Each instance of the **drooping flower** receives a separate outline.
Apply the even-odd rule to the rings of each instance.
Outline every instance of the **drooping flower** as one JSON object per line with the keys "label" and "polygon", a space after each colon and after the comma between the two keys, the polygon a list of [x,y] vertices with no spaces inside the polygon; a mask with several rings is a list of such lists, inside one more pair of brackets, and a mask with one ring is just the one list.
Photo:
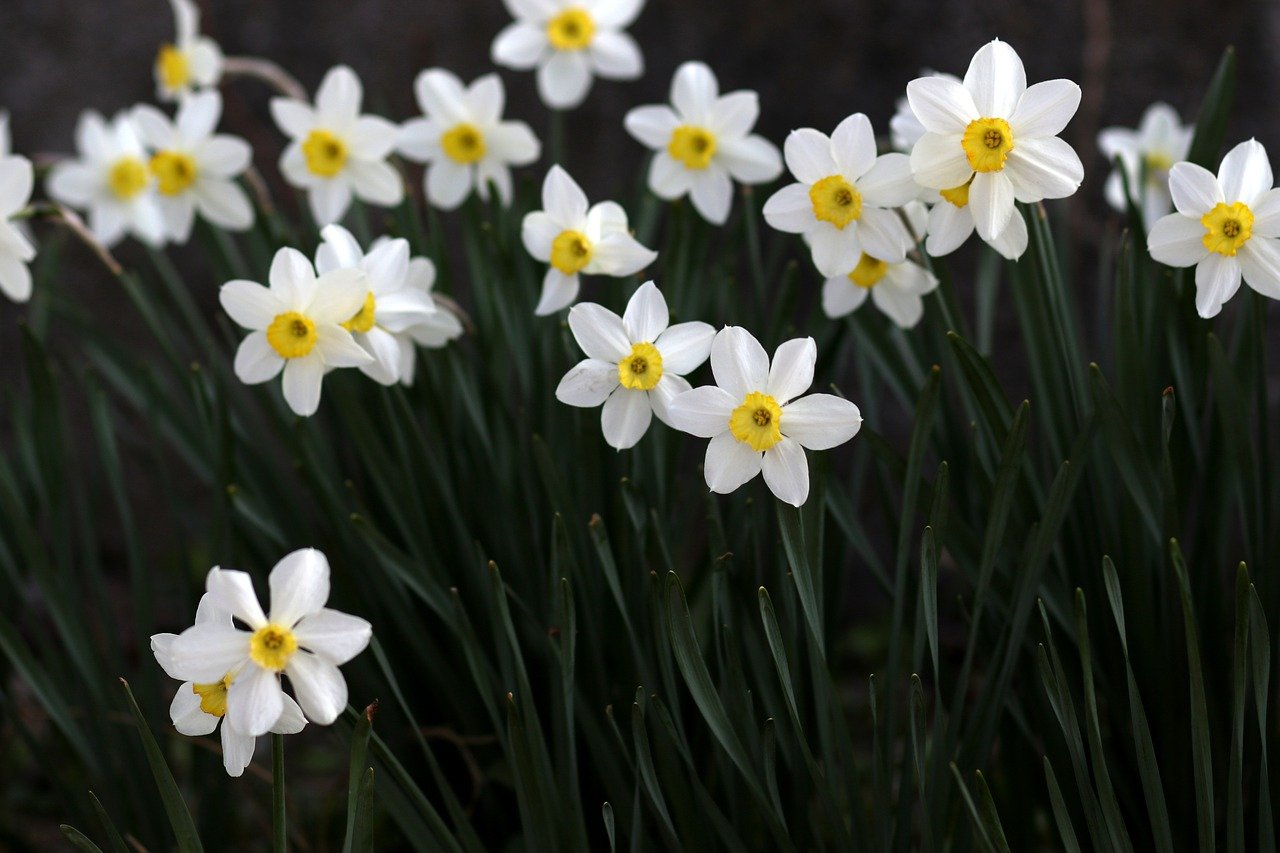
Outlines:
{"label": "drooping flower", "polygon": [[223,54],[216,42],[200,33],[200,12],[191,0],[170,0],[175,20],[175,41],[160,47],[154,69],[158,100],[167,101],[179,100],[195,91],[217,86],[222,74]]}
{"label": "drooping flower", "polygon": [[632,276],[654,261],[658,254],[641,245],[630,233],[626,213],[620,205],[611,201],[600,202],[589,207],[585,193],[565,170],[556,164],[547,174],[542,188],[543,210],[530,212],[523,219],[522,236],[526,249],[534,259],[549,264],[535,314],[541,316],[557,312],[575,301],[580,289],[579,274],[600,274],[618,277]]}
{"label": "drooping flower", "polygon": [[573,367],[563,378],[556,389],[556,398],[567,405],[589,408],[603,405],[601,417],[603,436],[610,446],[620,450],[634,446],[647,431],[654,413],[666,424],[673,425],[669,410],[672,399],[691,388],[684,376],[706,361],[715,332],[709,324],[693,321],[670,326],[667,303],[653,281],[644,283],[631,298],[622,317],[595,303],[582,303],[571,307],[568,322],[576,341],[588,357]]}
{"label": "drooping flower", "polygon": [[[239,777],[252,760],[256,745],[256,738],[238,732],[227,719],[229,687],[240,674],[240,670],[226,672],[222,677],[206,683],[198,683],[188,680],[183,681],[175,694],[170,707],[171,720],[179,733],[189,736],[209,735],[222,722],[220,733],[224,767],[229,776]],[[211,625],[229,629],[234,628],[231,611],[221,606],[207,593],[200,598],[194,625]],[[307,725],[302,710],[290,696],[284,694],[280,716],[267,729],[278,734],[293,734],[301,731]],[[182,680],[173,665],[172,646],[178,635],[169,632],[151,636],[151,649],[158,663],[170,676]]]}
{"label": "drooping flower", "polygon": [[27,265],[36,256],[36,250],[25,230],[13,218],[27,207],[33,188],[33,166],[26,157],[7,155],[8,145],[5,139],[4,154],[0,155],[0,291],[15,302],[26,302],[32,293],[32,277]]}
{"label": "drooping flower", "polygon": [[712,492],[730,493],[762,472],[766,483],[777,498],[796,507],[802,505],[808,497],[809,475],[804,449],[825,450],[847,442],[858,432],[862,420],[857,405],[828,393],[799,396],[812,385],[817,349],[812,338],[792,339],[777,348],[772,362],[757,340],[744,328],[729,326],[717,333],[711,348],[711,366],[717,385],[695,388],[678,396],[670,405],[671,422],[679,429],[699,437],[710,438],[704,462],[704,477]]}
{"label": "drooping flower", "polygon": [[623,31],[639,14],[645,0],[505,0],[505,4],[515,20],[500,32],[492,43],[491,54],[494,64],[524,71],[537,68],[537,87],[542,100],[552,109],[568,109],[580,105],[589,91],[594,76],[615,80],[633,80],[643,74],[643,57],[635,41]]}
{"label": "drooping flower", "polygon": [[1203,167],[1187,162],[1176,163],[1170,170],[1169,187],[1175,211],[1156,221],[1148,237],[1148,248],[1153,259],[1173,267],[1195,266],[1196,308],[1202,318],[1214,317],[1238,289],[1242,279],[1261,295],[1280,300],[1280,189],[1273,188],[1273,174],[1265,148],[1254,139],[1236,145],[1222,160],[1216,177]]}
{"label": "drooping flower", "polygon": [[150,105],[135,106],[132,117],[145,144],[151,151],[149,168],[155,180],[157,199],[169,240],[183,245],[189,239],[197,212],[216,227],[242,232],[253,225],[254,209],[244,190],[234,181],[251,165],[252,151],[248,143],[238,137],[214,134],[222,114],[222,98],[216,90],[192,94],[182,102],[174,120]]}
{"label": "drooping flower", "polygon": [[373,358],[358,344],[344,325],[364,306],[370,289],[366,274],[356,269],[339,269],[318,277],[311,263],[299,251],[285,247],[277,252],[269,272],[269,287],[240,279],[223,285],[218,298],[232,320],[251,332],[238,347],[233,368],[239,380],[251,385],[269,381],[283,371],[283,395],[290,408],[300,416],[311,416],[318,408],[323,377],[332,368],[367,365]]}
{"label": "drooping flower", "polygon": [[762,211],[767,223],[781,231],[803,234],[810,247],[815,264],[825,277],[847,273],[865,253],[892,263],[900,263],[913,242],[896,209],[917,197],[920,189],[912,177],[909,158],[903,153],[888,153],[877,157],[874,133],[867,117],[859,112],[841,122],[831,137],[809,127],[791,132],[783,146],[786,163],[797,182],[784,187],[768,199]]}
{"label": "drooping flower", "polygon": [[673,200],[688,195],[694,207],[709,222],[722,225],[727,219],[732,202],[733,180],[749,185],[772,181],[782,173],[782,162],[777,147],[762,137],[751,133],[759,113],[757,93],[743,89],[720,96],[718,83],[711,69],[701,62],[687,62],[678,67],[671,86],[671,105],[642,106],[631,110],[625,118],[626,129],[636,139],[655,152],[648,176],[650,189],[662,199]]}
{"label": "drooping flower", "polygon": [[[926,250],[932,257],[941,257],[951,253],[961,246],[975,230],[973,210],[969,205],[971,184],[967,183],[944,191],[929,190],[933,197],[926,225]],[[1025,219],[1015,208],[1005,228],[995,237],[985,241],[1001,255],[1009,260],[1016,260],[1025,252],[1028,242],[1028,233]]]}
{"label": "drooping flower", "polygon": [[1009,45],[996,39],[980,49],[973,58],[962,84],[942,76],[918,78],[907,85],[907,94],[912,110],[927,131],[912,148],[911,164],[917,183],[938,190],[965,194],[977,232],[988,243],[999,239],[1014,217],[1016,200],[1027,203],[1073,195],[1083,179],[1083,167],[1074,149],[1057,136],[1073,116],[1081,99],[1079,85],[1064,79],[1046,81],[1027,87],[1022,61]]}
{"label": "drooping flower", "polygon": [[271,611],[264,614],[247,572],[211,568],[205,583],[212,602],[248,627],[246,631],[224,621],[196,624],[169,642],[167,671],[174,677],[200,684],[215,684],[228,673],[235,673],[226,691],[226,721],[236,731],[252,737],[266,733],[279,720],[286,704],[280,676],[287,675],[298,704],[310,722],[328,726],[336,719],[347,703],[347,685],[338,667],[362,652],[371,639],[371,626],[366,620],[325,607],[330,591],[330,567],[323,553],[311,548],[294,551],[280,560],[270,573]]}
{"label": "drooping flower", "polygon": [[847,274],[826,278],[822,293],[822,307],[827,316],[833,319],[847,315],[862,305],[869,295],[876,307],[902,328],[913,328],[923,316],[923,296],[936,288],[938,281],[934,275],[918,264],[908,259],[895,263],[890,263],[865,253]]}
{"label": "drooping flower", "polygon": [[[1182,124],[1176,111],[1166,103],[1151,104],[1144,113],[1138,128],[1109,127],[1098,134],[1098,144],[1103,155],[1112,163],[1118,159],[1148,229],[1157,220],[1170,212],[1172,205],[1169,190],[1169,171],[1175,163],[1186,160],[1194,128]],[[1105,197],[1111,206],[1122,213],[1127,211],[1128,204],[1120,171],[1113,169],[1104,186]]]}
{"label": "drooping flower", "polygon": [[314,106],[296,99],[278,97],[271,101],[270,108],[277,125],[291,140],[280,159],[280,169],[291,185],[307,191],[313,217],[320,226],[339,222],[349,209],[353,195],[364,202],[385,207],[397,206],[403,199],[404,188],[400,173],[386,160],[394,149],[399,131],[396,125],[380,117],[361,113],[363,90],[359,77],[347,66],[336,66],[327,73],[317,92]]}
{"label": "drooping flower", "polygon": [[541,145],[529,126],[523,122],[502,120],[506,92],[497,74],[483,75],[465,88],[457,76],[444,69],[434,68],[420,72],[415,82],[415,96],[425,116],[408,121],[401,127],[398,145],[399,151],[409,159],[427,164],[424,180],[425,194],[432,205],[447,211],[459,207],[474,188],[481,199],[488,200],[491,182],[502,204],[509,207],[512,197],[510,167],[529,165],[540,157]]}

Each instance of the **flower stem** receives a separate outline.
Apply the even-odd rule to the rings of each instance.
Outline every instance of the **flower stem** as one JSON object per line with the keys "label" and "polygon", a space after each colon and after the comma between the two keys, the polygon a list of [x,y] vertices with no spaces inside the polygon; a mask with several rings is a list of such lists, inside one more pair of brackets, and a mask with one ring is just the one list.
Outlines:
{"label": "flower stem", "polygon": [[272,847],[273,853],[283,853],[287,848],[286,839],[285,792],[284,767],[284,738],[282,734],[273,733],[271,737],[272,741],[273,777],[273,842]]}

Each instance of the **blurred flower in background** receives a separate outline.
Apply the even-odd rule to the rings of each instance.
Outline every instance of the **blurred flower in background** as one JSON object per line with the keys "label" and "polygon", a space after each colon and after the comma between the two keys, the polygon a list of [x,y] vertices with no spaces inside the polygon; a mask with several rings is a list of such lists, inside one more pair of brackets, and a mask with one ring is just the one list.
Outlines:
{"label": "blurred flower in background", "polygon": [[0,292],[15,302],[25,302],[31,297],[32,277],[27,264],[36,257],[36,250],[29,235],[15,217],[27,209],[33,188],[34,176],[32,164],[26,157],[9,155],[8,123],[7,116],[0,116]]}
{"label": "blurred flower in background", "polygon": [[1169,171],[1173,165],[1186,159],[1191,143],[1193,127],[1182,124],[1176,111],[1167,104],[1159,102],[1151,105],[1145,111],[1137,129],[1114,127],[1103,129],[1098,136],[1099,149],[1110,163],[1119,162],[1119,169],[1114,169],[1105,182],[1104,190],[1107,201],[1116,210],[1123,213],[1129,208],[1124,188],[1126,181],[1148,230],[1161,217],[1170,212],[1172,203],[1169,188]]}
{"label": "blurred flower in background", "polygon": [[216,87],[221,77],[223,64],[223,53],[216,42],[200,33],[200,12],[191,0],[170,0],[175,20],[175,41],[160,47],[154,70],[158,99],[164,101],[179,100],[200,89]]}

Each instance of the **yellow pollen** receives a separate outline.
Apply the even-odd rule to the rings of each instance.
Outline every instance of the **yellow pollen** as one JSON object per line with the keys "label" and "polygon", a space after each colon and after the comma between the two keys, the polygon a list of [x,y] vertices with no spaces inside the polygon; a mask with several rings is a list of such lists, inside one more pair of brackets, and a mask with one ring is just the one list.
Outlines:
{"label": "yellow pollen", "polygon": [[200,707],[203,712],[218,717],[224,717],[227,707],[227,693],[232,681],[232,674],[227,674],[219,681],[205,684],[193,683],[192,688],[193,692],[200,697]]}
{"label": "yellow pollen", "polygon": [[122,200],[127,201],[132,199],[144,191],[148,185],[149,179],[147,168],[143,161],[134,157],[125,157],[116,161],[111,167],[108,177],[108,183],[113,193]]}
{"label": "yellow pollen", "polygon": [[690,169],[704,169],[709,166],[717,150],[717,143],[715,135],[704,128],[688,125],[681,125],[674,130],[667,148],[669,155]]}
{"label": "yellow pollen", "polygon": [[198,177],[198,167],[195,161],[187,154],[175,151],[159,151],[151,159],[149,166],[151,172],[157,179],[159,190],[162,194],[172,196],[180,194],[192,186]]}
{"label": "yellow pollen", "polygon": [[729,423],[731,433],[738,441],[748,444],[754,451],[766,451],[780,441],[782,437],[780,426],[782,411],[774,397],[760,392],[750,392],[744,399],[743,403],[732,411]]}
{"label": "yellow pollen", "polygon": [[559,13],[548,22],[546,31],[549,42],[558,51],[575,51],[584,49],[590,45],[596,30],[595,22],[586,10],[579,8],[570,8]]}
{"label": "yellow pollen", "polygon": [[1206,249],[1224,256],[1235,256],[1237,252],[1251,237],[1254,215],[1248,206],[1241,202],[1236,202],[1230,205],[1219,203],[1201,218],[1201,223],[1206,232],[1202,239]]}
{"label": "yellow pollen", "polygon": [[310,132],[306,139],[300,145],[307,167],[313,174],[327,178],[332,178],[339,174],[345,166],[348,158],[348,148],[345,142],[330,131],[317,129]]}
{"label": "yellow pollen", "polygon": [[292,631],[284,626],[272,623],[256,630],[250,638],[250,658],[265,669],[279,672],[283,670],[298,648],[298,642]]}
{"label": "yellow pollen", "polygon": [[190,81],[190,69],[186,54],[173,45],[165,44],[160,49],[156,62],[156,71],[165,88],[175,90],[186,88]]}
{"label": "yellow pollen", "polygon": [[373,293],[369,292],[360,310],[348,320],[340,325],[347,331],[363,333],[370,331],[375,324],[376,314],[376,300]]}
{"label": "yellow pollen", "polygon": [[633,344],[631,353],[620,360],[618,364],[619,382],[624,388],[647,391],[653,389],[662,377],[663,369],[663,361],[660,351],[649,342]]}
{"label": "yellow pollen", "polygon": [[829,223],[841,230],[850,223],[860,219],[862,210],[862,197],[856,188],[840,175],[833,175],[822,179],[813,184],[809,192],[815,218]]}
{"label": "yellow pollen", "polygon": [[942,198],[957,208],[963,208],[968,205],[970,189],[973,180],[972,177],[965,183],[953,188],[941,190],[940,194]]}
{"label": "yellow pollen", "polygon": [[593,257],[594,251],[592,244],[581,231],[567,230],[560,233],[553,241],[550,262],[553,267],[565,275],[576,274],[588,265]]}
{"label": "yellow pollen", "polygon": [[291,311],[276,315],[266,332],[268,341],[277,354],[286,359],[299,358],[308,355],[316,344],[317,336],[315,324],[312,320],[298,312]]}
{"label": "yellow pollen", "polygon": [[469,165],[477,162],[485,156],[486,146],[484,135],[478,127],[468,123],[460,123],[444,133],[441,139],[441,145],[446,155],[455,162],[464,165]]}
{"label": "yellow pollen", "polygon": [[978,118],[969,123],[962,137],[962,146],[971,167],[976,172],[990,172],[999,171],[1003,169],[1009,153],[1014,147],[1012,132],[1006,120],[999,118]]}
{"label": "yellow pollen", "polygon": [[882,260],[873,257],[863,252],[857,265],[848,277],[856,286],[866,289],[871,289],[884,277],[889,268],[889,264]]}

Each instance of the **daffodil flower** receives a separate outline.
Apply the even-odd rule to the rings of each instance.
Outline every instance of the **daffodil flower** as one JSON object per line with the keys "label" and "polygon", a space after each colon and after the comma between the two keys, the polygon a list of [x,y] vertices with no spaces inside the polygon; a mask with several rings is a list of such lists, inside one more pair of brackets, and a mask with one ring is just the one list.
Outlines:
{"label": "daffodil flower", "polygon": [[834,319],[847,315],[857,309],[870,297],[875,306],[901,328],[913,328],[923,316],[923,296],[937,287],[938,281],[934,275],[915,262],[908,259],[892,263],[864,253],[846,274],[827,278],[822,289],[822,307],[827,316]]}
{"label": "daffodil flower", "polygon": [[1114,169],[1105,182],[1104,193],[1109,204],[1120,213],[1126,212],[1129,206],[1120,172],[1122,168],[1146,227],[1150,228],[1159,218],[1169,213],[1172,205],[1169,189],[1169,172],[1173,165],[1186,159],[1190,146],[1193,128],[1182,124],[1176,111],[1166,103],[1153,103],[1145,111],[1137,129],[1114,127],[1103,129],[1098,136],[1098,144],[1102,154],[1112,163],[1119,159],[1121,169]]}
{"label": "daffodil flower", "polygon": [[180,100],[195,91],[216,86],[221,78],[223,63],[223,54],[216,42],[200,33],[200,14],[195,4],[189,0],[170,0],[174,16],[176,33],[174,42],[161,46],[156,60],[154,70],[158,99],[164,101]]}
{"label": "daffodil flower", "polygon": [[33,188],[33,166],[26,157],[8,155],[7,138],[0,159],[0,291],[15,302],[26,302],[32,293],[32,277],[27,264],[36,256],[36,250],[25,230],[12,218],[27,207]]}

